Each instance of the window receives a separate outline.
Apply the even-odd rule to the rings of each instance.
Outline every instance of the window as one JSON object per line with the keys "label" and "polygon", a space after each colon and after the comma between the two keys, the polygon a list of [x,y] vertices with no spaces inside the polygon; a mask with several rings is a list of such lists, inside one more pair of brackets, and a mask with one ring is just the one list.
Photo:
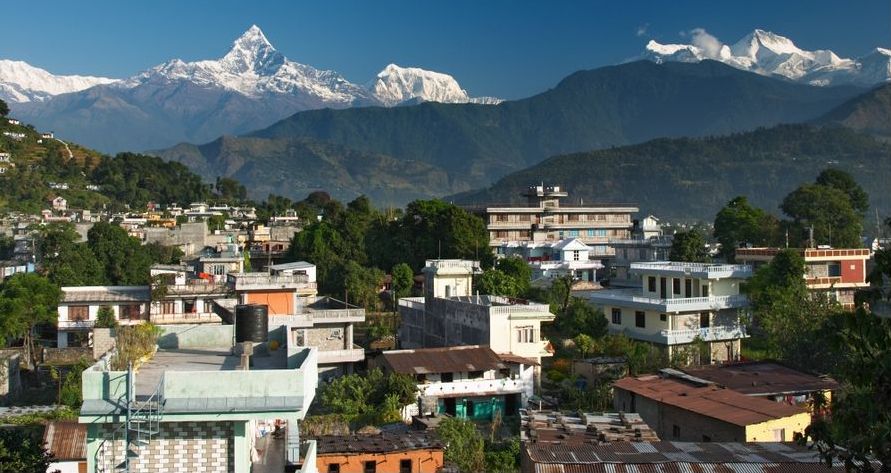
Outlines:
{"label": "window", "polygon": [[580,256],[580,252],[576,250],[574,251],[573,252],[573,261],[579,261]]}
{"label": "window", "polygon": [[587,232],[587,236],[590,237],[594,237],[595,235],[595,230],[591,229],[588,229]]}
{"label": "window", "polygon": [[188,314],[197,312],[196,311],[196,300],[183,300],[183,312]]}
{"label": "window", "polygon": [[709,297],[709,288],[708,284],[703,284],[702,287],[702,297]]}
{"label": "window", "polygon": [[841,277],[841,267],[840,263],[836,262],[832,262],[827,265],[828,277]]}
{"label": "window", "polygon": [[612,308],[612,323],[618,325],[622,324],[622,314],[621,309],[616,308]]}
{"label": "window", "polygon": [[479,370],[480,371],[472,371],[468,373],[468,378],[471,379],[476,379],[483,378],[483,371]]}
{"label": "window", "polygon": [[531,326],[525,326],[523,327],[517,327],[517,341],[520,343],[535,343],[535,329]]}
{"label": "window", "polygon": [[376,461],[365,461],[364,464],[363,472],[366,473],[376,473]]}
{"label": "window", "polygon": [[660,314],[660,321],[665,322],[667,319],[667,315],[665,314]]}
{"label": "window", "polygon": [[652,276],[648,276],[648,291],[651,292],[656,292],[656,277]]}
{"label": "window", "polygon": [[403,459],[401,460],[400,461],[399,472],[402,473],[412,473],[412,463],[410,459]]}
{"label": "window", "polygon": [[677,425],[673,425],[672,430],[672,434],[674,439],[678,439],[680,436],[680,427]]}
{"label": "window", "polygon": [[122,317],[127,319],[134,320],[139,320],[141,317],[141,309],[140,305],[136,304],[126,305],[121,307]]}
{"label": "window", "polygon": [[577,230],[569,230],[568,235],[569,233],[569,237],[578,237],[579,235],[579,231]]}
{"label": "window", "polygon": [[710,325],[710,313],[708,312],[702,312],[700,315],[700,328],[708,328]]}
{"label": "window", "polygon": [[175,302],[173,301],[165,301],[161,302],[161,313],[165,315],[168,315],[175,314]]}
{"label": "window", "polygon": [[329,464],[328,467],[327,472],[330,473],[340,473],[340,464],[336,463],[332,463],[334,464]]}
{"label": "window", "polygon": [[692,280],[688,279],[684,279],[685,289],[685,297],[689,298],[692,297]]}
{"label": "window", "polygon": [[84,321],[89,319],[89,306],[69,306],[68,311],[68,319],[72,321]]}
{"label": "window", "polygon": [[785,430],[786,429],[783,428],[779,429],[774,429],[773,432],[774,441],[780,442],[785,441]]}
{"label": "window", "polygon": [[673,294],[678,295],[682,294],[681,293],[681,280],[673,277],[672,282]]}
{"label": "window", "polygon": [[645,316],[645,312],[641,311],[636,311],[635,314],[635,323],[636,327],[643,328],[647,325],[645,323],[646,318]]}
{"label": "window", "polygon": [[441,373],[441,374],[440,378],[441,382],[453,382],[454,378],[453,373],[449,372],[447,373]]}

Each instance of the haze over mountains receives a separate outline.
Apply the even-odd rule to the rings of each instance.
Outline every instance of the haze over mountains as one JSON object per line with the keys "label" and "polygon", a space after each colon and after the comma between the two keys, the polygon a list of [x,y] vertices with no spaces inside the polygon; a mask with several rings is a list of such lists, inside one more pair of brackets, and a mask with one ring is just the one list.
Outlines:
{"label": "haze over mountains", "polygon": [[487,98],[473,99],[450,75],[389,64],[367,87],[353,83],[334,71],[322,70],[289,60],[272,46],[259,27],[253,26],[234,42],[230,51],[220,59],[190,62],[174,59],[122,80],[72,76],[56,76],[23,63],[14,63],[17,67],[0,65],[0,98],[9,101],[15,114],[43,129],[50,129],[68,138],[107,152],[148,149],[169,146],[183,141],[204,142],[225,134],[240,134],[267,126],[298,111],[313,109],[377,105],[389,106],[427,101],[497,103],[497,99]]}
{"label": "haze over mountains", "polygon": [[732,45],[724,44],[701,28],[690,32],[693,44],[661,44],[653,40],[649,41],[642,58],[661,63],[670,61],[687,62],[698,62],[704,60],[716,60],[740,69],[764,75],[780,77],[817,86],[851,84],[863,86],[870,86],[891,80],[891,49],[878,47],[858,59],[841,58],[830,50],[807,51],[800,48],[790,39],[761,29],[756,29]]}

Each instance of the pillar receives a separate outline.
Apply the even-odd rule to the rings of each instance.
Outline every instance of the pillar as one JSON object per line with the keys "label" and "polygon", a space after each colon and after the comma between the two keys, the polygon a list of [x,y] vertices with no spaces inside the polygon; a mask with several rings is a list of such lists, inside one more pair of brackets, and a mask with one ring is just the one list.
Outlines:
{"label": "pillar", "polygon": [[248,430],[248,421],[233,421],[234,463],[234,467],[232,471],[235,473],[250,473],[251,467],[251,460],[250,443],[247,436],[254,434]]}

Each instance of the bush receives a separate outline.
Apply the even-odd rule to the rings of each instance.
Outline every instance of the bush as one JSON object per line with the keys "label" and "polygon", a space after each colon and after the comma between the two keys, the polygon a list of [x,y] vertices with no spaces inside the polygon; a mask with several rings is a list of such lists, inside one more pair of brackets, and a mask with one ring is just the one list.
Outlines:
{"label": "bush", "polygon": [[97,318],[95,324],[95,328],[115,328],[118,326],[118,322],[114,315],[113,309],[107,306],[101,306],[97,313]]}
{"label": "bush", "polygon": [[140,325],[130,326],[123,326],[118,328],[116,338],[116,352],[111,361],[111,370],[127,370],[131,363],[136,366],[145,358],[153,354],[156,348],[157,341],[162,329],[150,323],[145,323]]}

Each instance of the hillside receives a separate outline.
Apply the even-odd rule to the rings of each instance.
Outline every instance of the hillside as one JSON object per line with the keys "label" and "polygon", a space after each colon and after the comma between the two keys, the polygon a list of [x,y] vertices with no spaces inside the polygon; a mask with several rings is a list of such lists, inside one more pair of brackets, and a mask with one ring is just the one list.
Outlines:
{"label": "hillside", "polygon": [[637,145],[553,157],[535,166],[506,176],[487,189],[457,195],[447,198],[461,204],[477,204],[489,202],[521,202],[520,191],[535,183],[557,184],[568,190],[571,202],[633,202],[639,204],[642,214],[652,213],[661,217],[711,219],[726,202],[737,195],[747,195],[752,203],[779,214],[778,206],[783,197],[803,182],[812,181],[822,169],[832,166],[850,172],[870,195],[871,205],[883,215],[891,214],[891,196],[887,191],[887,183],[891,181],[891,146],[866,135],[843,128],[819,128],[802,125],[787,125],[724,137],[692,139],[659,139]]}
{"label": "hillside", "polygon": [[817,123],[838,125],[868,133],[887,140],[891,140],[891,84],[885,84],[844,103],[817,120]]}
{"label": "hillside", "polygon": [[354,151],[340,146],[322,143],[306,139],[272,139],[224,137],[201,146],[183,144],[159,153],[163,159],[181,162],[210,182],[218,176],[232,177],[244,183],[251,183],[247,186],[250,197],[260,200],[272,193],[302,200],[310,192],[322,189],[341,200],[347,201],[364,194],[380,205],[400,205],[408,200],[429,196],[432,189],[451,189],[448,174],[440,168],[422,162],[397,160],[388,156]]}
{"label": "hillside", "polygon": [[819,88],[760,76],[712,61],[690,64],[679,63],[657,64],[642,61],[576,73],[564,79],[553,89],[531,98],[488,106],[468,104],[425,104],[387,109],[375,107],[301,112],[250,136],[264,138],[288,138],[305,137],[339,144],[360,151],[385,154],[397,159],[423,161],[445,169],[455,183],[453,190],[458,191],[488,185],[500,176],[537,163],[552,155],[635,143],[658,137],[697,136],[724,134],[778,124],[805,121],[820,115],[862,91],[854,88]]}

